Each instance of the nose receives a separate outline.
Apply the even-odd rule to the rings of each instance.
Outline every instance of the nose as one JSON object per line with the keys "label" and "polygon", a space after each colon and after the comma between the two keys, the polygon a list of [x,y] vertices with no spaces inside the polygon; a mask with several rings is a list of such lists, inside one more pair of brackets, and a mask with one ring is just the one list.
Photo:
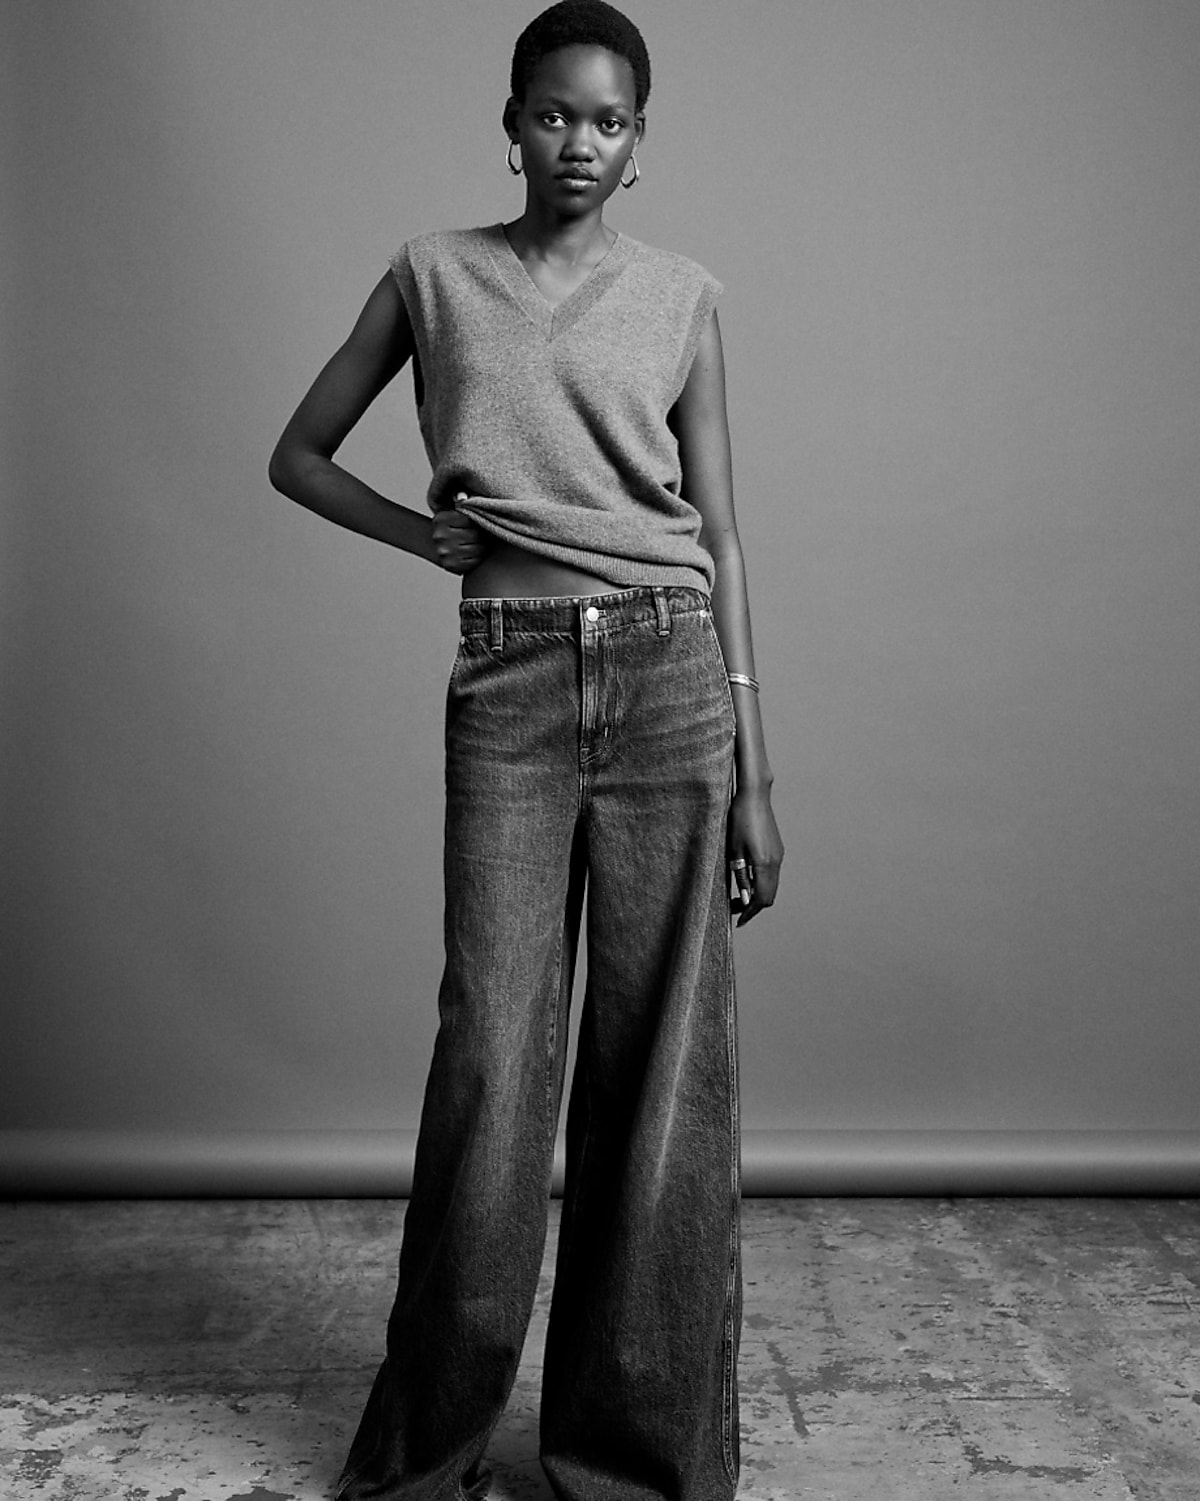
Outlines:
{"label": "nose", "polygon": [[569,130],[564,141],[563,156],[570,160],[581,161],[590,161],[594,159],[595,151],[586,124],[581,121]]}

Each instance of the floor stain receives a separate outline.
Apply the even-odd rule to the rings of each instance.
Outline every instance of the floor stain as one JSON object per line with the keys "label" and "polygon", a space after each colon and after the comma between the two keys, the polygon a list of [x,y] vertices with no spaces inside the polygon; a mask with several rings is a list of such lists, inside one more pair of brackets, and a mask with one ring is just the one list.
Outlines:
{"label": "floor stain", "polygon": [[1091,1478],[1095,1471],[1073,1466],[1021,1465],[1000,1458],[986,1459],[977,1445],[964,1443],[963,1447],[973,1476],[990,1475],[1020,1475],[1030,1479],[1050,1479],[1067,1483],[1080,1483]]}
{"label": "floor stain", "polygon": [[18,1482],[42,1486],[57,1475],[62,1463],[62,1454],[56,1450],[27,1449],[21,1454],[16,1476]]}
{"label": "floor stain", "polygon": [[799,1386],[791,1372],[785,1355],[777,1343],[768,1340],[766,1347],[774,1363],[776,1381],[787,1402],[792,1418],[793,1426],[798,1437],[807,1439],[808,1431],[799,1398]]}

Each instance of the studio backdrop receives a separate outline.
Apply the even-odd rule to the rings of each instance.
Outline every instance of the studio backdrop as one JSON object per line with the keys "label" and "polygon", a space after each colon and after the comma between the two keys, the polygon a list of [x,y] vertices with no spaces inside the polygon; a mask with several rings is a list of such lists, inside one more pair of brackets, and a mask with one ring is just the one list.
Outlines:
{"label": "studio backdrop", "polygon": [[[720,278],[739,509],[787,864],[778,907],[737,935],[747,1182],[754,1191],[1188,1190],[1200,1184],[1197,718],[1200,647],[1200,5],[1168,0],[630,0],[655,65],[640,183],[610,205],[615,228],[699,259]],[[265,464],[281,426],[404,239],[429,228],[495,222],[521,211],[500,124],[512,44],[537,4],[467,0],[12,0],[3,6],[3,937],[0,1160],[8,1192],[391,1192],[403,1189],[434,1030],[440,958],[441,714],[457,634],[454,579],[317,520],[268,488]],[[428,475],[406,371],[369,414],[341,456],[385,494],[421,507]]]}

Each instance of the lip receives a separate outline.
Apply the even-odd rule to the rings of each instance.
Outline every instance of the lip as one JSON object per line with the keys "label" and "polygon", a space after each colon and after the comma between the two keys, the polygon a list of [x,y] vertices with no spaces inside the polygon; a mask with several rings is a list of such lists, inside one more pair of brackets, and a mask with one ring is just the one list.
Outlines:
{"label": "lip", "polygon": [[557,180],[569,182],[590,183],[597,181],[594,175],[583,169],[573,169],[556,174]]}

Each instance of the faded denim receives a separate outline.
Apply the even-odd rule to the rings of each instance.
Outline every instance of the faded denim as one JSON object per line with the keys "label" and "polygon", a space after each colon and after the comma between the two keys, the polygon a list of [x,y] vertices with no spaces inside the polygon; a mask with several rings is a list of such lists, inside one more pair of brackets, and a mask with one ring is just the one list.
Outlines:
{"label": "faded denim", "polygon": [[738,1226],[737,1067],[725,847],[734,726],[730,695],[706,597],[693,589],[642,588],[577,599],[463,601],[461,642],[447,697],[445,973],[439,996],[440,1025],[424,1106],[386,1352],[337,1493],[340,1501],[458,1501],[488,1493],[482,1457],[514,1379],[542,1262],[578,929],[586,891],[588,970],[568,1112],[568,1170],[542,1388],[541,1460],[559,1501],[731,1501],[738,1470],[736,1362],[741,1308]]}

